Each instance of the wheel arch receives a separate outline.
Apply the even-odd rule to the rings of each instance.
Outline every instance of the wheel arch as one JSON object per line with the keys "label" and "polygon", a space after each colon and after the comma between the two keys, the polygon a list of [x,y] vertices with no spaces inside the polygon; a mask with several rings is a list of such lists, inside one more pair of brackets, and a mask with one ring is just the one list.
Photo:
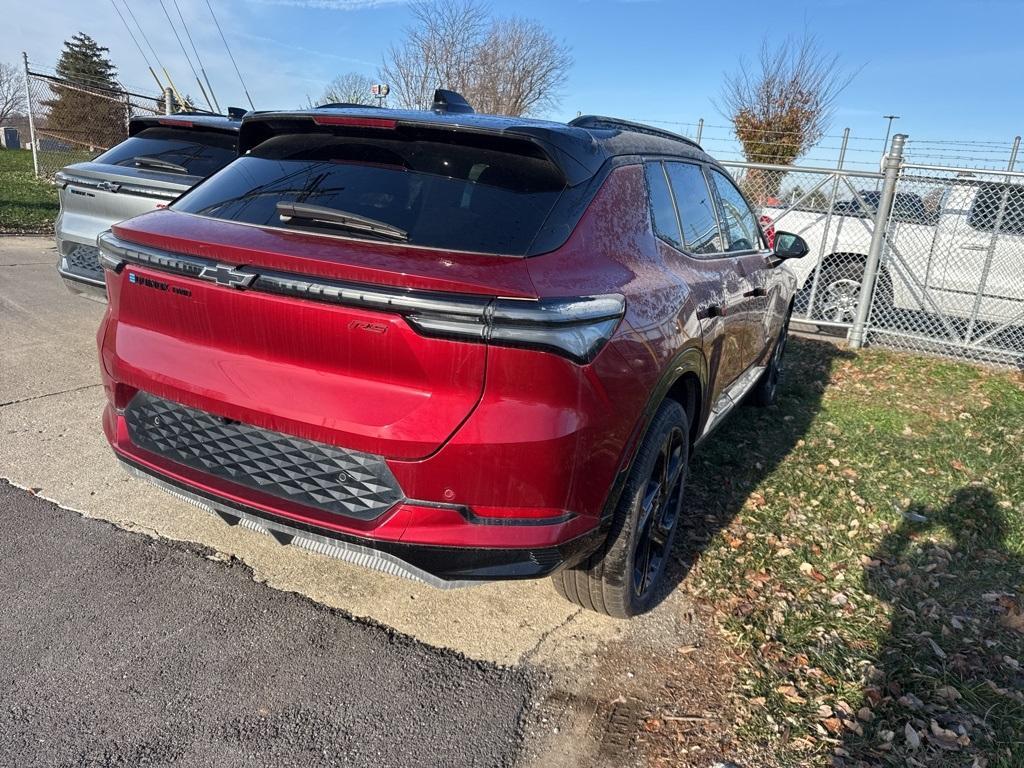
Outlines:
{"label": "wheel arch", "polygon": [[690,421],[690,447],[693,448],[696,437],[700,435],[709,410],[707,399],[709,373],[706,359],[702,349],[695,344],[680,351],[664,369],[657,384],[653,389],[645,407],[632,432],[623,453],[619,468],[602,510],[601,521],[602,527],[609,525],[626,480],[631,470],[637,450],[659,407],[667,398],[681,403]]}

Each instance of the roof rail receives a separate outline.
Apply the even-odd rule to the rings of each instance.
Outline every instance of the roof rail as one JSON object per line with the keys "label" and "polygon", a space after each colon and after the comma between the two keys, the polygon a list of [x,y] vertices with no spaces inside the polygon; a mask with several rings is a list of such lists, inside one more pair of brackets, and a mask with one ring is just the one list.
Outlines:
{"label": "roof rail", "polygon": [[618,130],[644,134],[681,142],[685,143],[702,150],[702,148],[698,142],[670,131],[623,119],[596,115],[582,115],[569,122],[568,126],[586,129],[607,130]]}

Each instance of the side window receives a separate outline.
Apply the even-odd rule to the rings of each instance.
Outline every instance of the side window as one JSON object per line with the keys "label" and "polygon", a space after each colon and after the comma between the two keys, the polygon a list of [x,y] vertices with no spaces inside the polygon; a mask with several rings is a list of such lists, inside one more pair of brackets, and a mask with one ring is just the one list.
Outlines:
{"label": "side window", "polygon": [[665,164],[677,206],[687,251],[697,254],[719,253],[725,251],[714,206],[714,202],[701,167],[688,163],[671,162]]}
{"label": "side window", "polygon": [[993,232],[1005,197],[1006,202],[1000,231],[1005,234],[1024,235],[1024,186],[1009,186],[1001,184],[986,184],[979,187],[970,211],[968,222],[970,226],[978,230],[989,232]]}
{"label": "side window", "polygon": [[711,174],[721,203],[720,207],[722,226],[725,231],[728,251],[743,251],[763,248],[759,227],[755,217],[741,194],[732,181],[718,170],[712,169]]}
{"label": "side window", "polygon": [[649,195],[649,204],[655,231],[659,236],[677,247],[682,247],[682,241],[679,230],[679,226],[674,203],[668,185],[662,163],[658,162],[647,162],[645,166]]}

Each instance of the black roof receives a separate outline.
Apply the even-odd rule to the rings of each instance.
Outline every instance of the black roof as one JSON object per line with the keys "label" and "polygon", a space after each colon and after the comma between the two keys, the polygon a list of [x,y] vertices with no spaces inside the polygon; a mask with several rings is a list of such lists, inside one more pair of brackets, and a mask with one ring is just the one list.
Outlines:
{"label": "black roof", "polygon": [[649,126],[609,117],[591,116],[580,117],[567,124],[552,121],[472,113],[452,113],[411,110],[383,110],[374,107],[348,108],[328,107],[286,112],[250,112],[242,120],[238,150],[243,154],[271,136],[293,132],[297,121],[309,125],[317,116],[334,116],[394,121],[398,126],[478,132],[528,140],[538,144],[563,171],[571,185],[593,177],[609,158],[626,155],[654,155],[677,156],[708,161],[712,160],[697,143],[676,134]]}
{"label": "black roof", "polygon": [[199,128],[230,133],[238,133],[242,120],[222,115],[216,115],[205,113],[176,113],[169,115],[154,115],[140,116],[131,118],[129,125],[129,135],[133,136],[144,129],[160,126],[190,128]]}

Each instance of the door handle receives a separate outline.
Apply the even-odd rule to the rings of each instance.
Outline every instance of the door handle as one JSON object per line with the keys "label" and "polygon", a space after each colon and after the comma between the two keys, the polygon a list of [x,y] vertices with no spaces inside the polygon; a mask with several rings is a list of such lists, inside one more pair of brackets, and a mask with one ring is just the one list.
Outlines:
{"label": "door handle", "polygon": [[744,293],[743,296],[748,298],[753,297],[763,297],[767,295],[767,291],[761,287],[757,287],[753,289]]}
{"label": "door handle", "polygon": [[979,245],[969,245],[962,245],[961,248],[962,250],[981,251],[987,251],[989,247],[986,245],[977,244]]}

